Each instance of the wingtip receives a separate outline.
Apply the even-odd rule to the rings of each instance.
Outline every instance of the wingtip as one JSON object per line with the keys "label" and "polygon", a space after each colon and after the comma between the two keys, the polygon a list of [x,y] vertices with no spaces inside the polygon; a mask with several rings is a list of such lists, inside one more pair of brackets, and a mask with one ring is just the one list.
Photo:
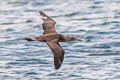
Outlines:
{"label": "wingtip", "polygon": [[61,67],[62,63],[61,64],[55,63],[55,70],[57,70]]}
{"label": "wingtip", "polygon": [[40,15],[43,16],[47,16],[43,11],[39,11]]}
{"label": "wingtip", "polygon": [[61,67],[55,67],[55,70],[57,70]]}
{"label": "wingtip", "polygon": [[44,12],[43,11],[39,11],[40,14]]}

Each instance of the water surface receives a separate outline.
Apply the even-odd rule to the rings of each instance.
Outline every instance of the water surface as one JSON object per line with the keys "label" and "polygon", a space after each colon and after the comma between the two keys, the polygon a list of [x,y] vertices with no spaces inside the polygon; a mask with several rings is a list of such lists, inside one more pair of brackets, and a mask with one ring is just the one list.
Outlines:
{"label": "water surface", "polygon": [[[120,78],[120,0],[53,0],[51,3],[51,0],[0,0],[0,80],[119,80]],[[26,42],[23,38],[32,36],[36,36],[42,34],[43,30],[41,25],[42,21],[39,12],[41,10],[53,18],[57,22],[56,26],[57,32],[67,35],[71,35],[80,38],[81,36],[86,39],[82,42],[71,42],[61,43],[61,44],[65,50],[65,58],[61,67],[57,72],[54,68],[53,61],[53,56],[51,52],[46,43],[34,42]]]}

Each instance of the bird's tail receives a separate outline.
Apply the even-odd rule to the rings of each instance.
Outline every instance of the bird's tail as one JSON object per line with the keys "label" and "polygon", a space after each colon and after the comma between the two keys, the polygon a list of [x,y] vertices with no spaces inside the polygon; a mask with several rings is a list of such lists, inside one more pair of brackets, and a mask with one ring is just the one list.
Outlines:
{"label": "bird's tail", "polygon": [[35,41],[35,39],[33,38],[24,38],[25,40],[30,41]]}

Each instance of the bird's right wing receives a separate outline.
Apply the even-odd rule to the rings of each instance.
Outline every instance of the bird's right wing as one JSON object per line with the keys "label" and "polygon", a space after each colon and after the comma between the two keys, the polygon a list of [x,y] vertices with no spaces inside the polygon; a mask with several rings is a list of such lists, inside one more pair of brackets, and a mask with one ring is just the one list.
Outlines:
{"label": "bird's right wing", "polygon": [[58,42],[48,41],[47,42],[47,43],[52,52],[54,56],[54,63],[55,69],[59,69],[63,61],[64,57],[64,50],[63,49]]}
{"label": "bird's right wing", "polygon": [[42,17],[43,22],[44,21],[42,25],[43,26],[43,30],[44,30],[43,34],[56,33],[57,33],[55,27],[56,22],[51,18],[41,11],[40,10],[40,14]]}

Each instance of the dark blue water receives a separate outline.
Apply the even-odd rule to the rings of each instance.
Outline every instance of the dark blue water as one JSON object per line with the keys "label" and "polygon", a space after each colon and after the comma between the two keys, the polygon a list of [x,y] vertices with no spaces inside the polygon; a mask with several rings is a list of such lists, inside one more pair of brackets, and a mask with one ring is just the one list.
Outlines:
{"label": "dark blue water", "polygon": [[[120,0],[0,0],[0,80],[120,80]],[[66,52],[64,61],[61,68],[57,72],[54,68],[53,61],[53,56],[50,50],[46,44],[41,42],[28,42],[22,39],[26,37],[41,35],[43,31],[41,26],[42,22],[41,18],[38,12],[41,10],[56,20],[57,24],[56,25],[57,32],[68,35],[71,35],[80,38],[81,36],[85,38],[83,42],[71,42],[61,43]]]}

